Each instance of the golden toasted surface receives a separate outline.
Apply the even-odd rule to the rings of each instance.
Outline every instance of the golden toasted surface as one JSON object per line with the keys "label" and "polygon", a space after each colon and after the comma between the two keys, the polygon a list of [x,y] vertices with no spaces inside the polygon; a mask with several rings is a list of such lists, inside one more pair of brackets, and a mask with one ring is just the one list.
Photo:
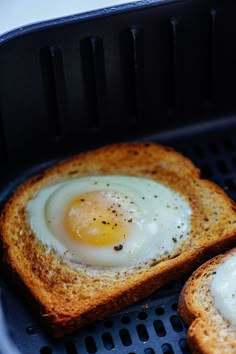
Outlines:
{"label": "golden toasted surface", "polygon": [[206,262],[197,269],[191,276],[186,283],[180,295],[178,309],[181,316],[189,327],[188,330],[187,339],[190,347],[193,353],[217,354],[230,353],[236,353],[236,332],[235,328],[231,327],[228,321],[223,318],[216,307],[214,301],[211,291],[211,283],[218,266],[231,255],[236,253],[236,248],[233,249],[224,254],[216,256]]}
{"label": "golden toasted surface", "polygon": [[[154,143],[121,143],[107,146],[80,154],[62,162],[27,181],[16,190],[6,204],[1,214],[0,221],[0,233],[4,250],[4,262],[6,270],[10,273],[13,280],[18,282],[23,293],[28,296],[36,312],[40,312],[43,322],[53,336],[61,336],[97,319],[103,318],[112,313],[148,295],[160,287],[169,282],[180,278],[183,274],[188,273],[209,257],[236,245],[236,209],[235,205],[220,188],[210,181],[201,179],[199,171],[190,160],[173,150]],[[85,176],[112,175],[112,174],[138,176],[146,177],[170,187],[181,194],[189,203],[192,210],[190,235],[182,245],[169,255],[152,263],[140,264],[131,270],[116,272],[111,278],[100,274],[92,275],[84,269],[76,269],[52,251],[48,253],[45,247],[37,241],[27,221],[26,204],[43,188],[64,181]]]}

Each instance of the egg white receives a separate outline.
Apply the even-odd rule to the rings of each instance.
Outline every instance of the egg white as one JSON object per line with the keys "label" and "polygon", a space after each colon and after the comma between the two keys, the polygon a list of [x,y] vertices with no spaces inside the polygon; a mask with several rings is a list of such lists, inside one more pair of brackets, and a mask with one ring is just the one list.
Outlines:
{"label": "egg white", "polygon": [[224,318],[229,321],[232,326],[236,329],[236,256],[234,253],[222,263],[218,266],[212,280],[211,285],[211,293],[214,299],[214,302],[216,307]]}
{"label": "egg white", "polygon": [[[129,267],[148,260],[160,258],[165,254],[170,253],[187,238],[190,228],[191,208],[185,198],[167,186],[147,178],[130,176],[112,175],[108,176],[91,176],[70,180],[50,186],[39,191],[27,205],[28,221],[33,233],[40,242],[47,246],[48,251],[53,249],[66,260],[75,264],[82,264],[94,267]],[[132,208],[127,205],[122,205],[132,213],[132,222],[130,234],[126,238],[120,251],[114,249],[115,244],[110,246],[96,247],[80,243],[66,234],[62,221],[65,208],[69,201],[82,194],[97,190],[110,191],[127,196],[127,203],[132,202]],[[49,210],[53,227],[51,229],[48,219]],[[126,203],[123,197],[122,204]]]}

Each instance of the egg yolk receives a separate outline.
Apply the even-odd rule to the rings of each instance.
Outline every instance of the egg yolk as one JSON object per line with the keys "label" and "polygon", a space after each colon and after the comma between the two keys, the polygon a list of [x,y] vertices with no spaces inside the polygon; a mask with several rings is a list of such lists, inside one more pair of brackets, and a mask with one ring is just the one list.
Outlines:
{"label": "egg yolk", "polygon": [[128,236],[132,221],[132,208],[130,207],[131,203],[126,196],[110,191],[97,191],[97,190],[82,194],[71,200],[66,207],[63,220],[64,227],[68,235],[73,238],[84,244],[100,247],[114,245],[121,245],[127,236]]}

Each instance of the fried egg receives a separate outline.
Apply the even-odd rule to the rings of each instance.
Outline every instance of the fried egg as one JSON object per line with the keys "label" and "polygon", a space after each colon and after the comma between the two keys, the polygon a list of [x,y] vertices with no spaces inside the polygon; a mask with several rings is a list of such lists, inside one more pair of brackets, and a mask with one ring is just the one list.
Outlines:
{"label": "fried egg", "polygon": [[93,267],[127,267],[162,256],[171,252],[187,238],[190,228],[191,208],[186,199],[174,190],[162,184],[147,178],[132,176],[109,175],[105,176],[92,176],[69,180],[40,190],[27,205],[28,222],[36,238],[50,249],[54,249],[63,258],[76,264],[82,264]]}

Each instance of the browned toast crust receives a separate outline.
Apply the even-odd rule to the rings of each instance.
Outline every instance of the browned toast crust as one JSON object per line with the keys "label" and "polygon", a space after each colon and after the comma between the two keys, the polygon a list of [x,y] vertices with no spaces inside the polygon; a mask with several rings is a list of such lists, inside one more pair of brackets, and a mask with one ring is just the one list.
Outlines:
{"label": "browned toast crust", "polygon": [[[200,179],[199,171],[190,160],[173,150],[154,143],[121,143],[107,146],[96,150],[83,153],[61,162],[43,173],[28,180],[17,189],[8,201],[3,209],[0,219],[0,233],[4,250],[4,260],[5,266],[18,281],[23,289],[33,300],[36,311],[41,313],[41,318],[51,335],[57,337],[69,333],[86,324],[96,319],[100,319],[148,295],[165,284],[177,279],[194,269],[205,260],[221,251],[236,245],[236,207],[233,201],[229,199],[223,190],[210,181]],[[190,237],[173,254],[147,264],[140,264],[129,270],[121,273],[117,272],[114,277],[92,276],[85,271],[76,269],[52,252],[45,252],[45,246],[40,244],[36,239],[28,224],[25,206],[30,199],[42,188],[72,178],[91,175],[110,175],[112,174],[143,176],[161,182],[177,191],[188,200],[192,210]]]}

